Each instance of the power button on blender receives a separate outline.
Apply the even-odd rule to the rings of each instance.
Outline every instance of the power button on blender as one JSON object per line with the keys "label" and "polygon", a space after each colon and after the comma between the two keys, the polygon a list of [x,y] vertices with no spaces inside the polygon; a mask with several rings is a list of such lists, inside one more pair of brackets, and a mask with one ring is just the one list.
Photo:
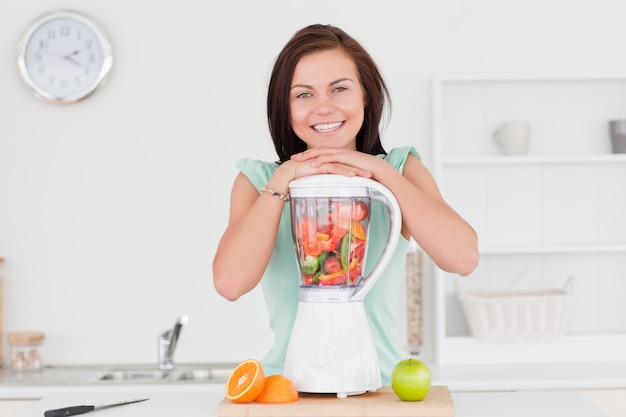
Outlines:
{"label": "power button on blender", "polygon": [[309,358],[311,366],[316,369],[324,369],[328,368],[333,365],[335,359],[335,355],[334,351],[331,347],[327,346],[319,346],[319,345],[312,348],[311,354]]}

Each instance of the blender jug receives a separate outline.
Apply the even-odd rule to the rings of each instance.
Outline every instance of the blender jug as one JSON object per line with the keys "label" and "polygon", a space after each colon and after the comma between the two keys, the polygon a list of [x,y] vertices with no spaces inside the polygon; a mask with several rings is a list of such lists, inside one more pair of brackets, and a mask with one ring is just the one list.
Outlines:
{"label": "blender jug", "polygon": [[[396,246],[400,233],[401,219],[400,210],[395,198],[388,189],[378,182],[364,178],[327,174],[312,176],[293,181],[290,185],[290,199],[293,239],[300,279],[300,299],[305,301],[328,300],[345,301],[363,299],[389,261]],[[366,262],[372,201],[378,201],[384,205],[389,215],[390,228],[383,251],[369,275],[364,276]]]}
{"label": "blender jug", "polygon": [[[300,283],[298,308],[285,359],[284,375],[292,380],[300,392],[321,393],[335,393],[340,398],[378,389],[381,385],[380,370],[375,346],[366,316],[363,300],[391,259],[400,235],[401,215],[398,203],[391,192],[380,183],[366,178],[326,174],[305,177],[291,182],[289,187],[293,240]],[[378,205],[373,205],[374,201],[382,203],[389,221],[386,239],[378,259],[367,259],[375,262],[369,273],[365,274],[372,210],[384,210]]]}

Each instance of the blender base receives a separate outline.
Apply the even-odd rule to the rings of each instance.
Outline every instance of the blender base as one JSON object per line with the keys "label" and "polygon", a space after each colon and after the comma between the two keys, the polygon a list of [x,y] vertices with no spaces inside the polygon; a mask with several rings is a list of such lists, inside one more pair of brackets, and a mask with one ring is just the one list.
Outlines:
{"label": "blender base", "polygon": [[335,393],[340,398],[362,394],[368,391],[374,391],[382,386],[378,359],[362,301],[334,302],[310,302],[300,301],[286,356],[283,374],[294,383],[299,392],[314,393]]}

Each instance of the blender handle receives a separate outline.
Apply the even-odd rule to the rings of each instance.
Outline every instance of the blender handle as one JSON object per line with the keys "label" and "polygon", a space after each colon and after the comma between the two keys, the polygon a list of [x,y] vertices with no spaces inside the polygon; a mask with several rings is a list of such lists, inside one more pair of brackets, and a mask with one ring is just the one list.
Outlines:
{"label": "blender handle", "polygon": [[362,301],[382,273],[393,256],[400,236],[402,223],[402,217],[399,205],[395,197],[388,188],[376,181],[372,180],[368,180],[368,187],[374,189],[382,195],[369,195],[372,200],[381,202],[385,207],[389,214],[389,232],[387,238],[387,242],[384,249],[369,275],[363,278],[350,299],[352,301]]}

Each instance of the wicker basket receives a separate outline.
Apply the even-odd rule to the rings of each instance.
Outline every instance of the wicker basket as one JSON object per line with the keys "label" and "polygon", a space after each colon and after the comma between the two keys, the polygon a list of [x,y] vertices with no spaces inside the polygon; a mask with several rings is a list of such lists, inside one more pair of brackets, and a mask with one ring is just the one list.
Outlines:
{"label": "wicker basket", "polygon": [[575,278],[570,276],[563,289],[550,289],[531,291],[466,291],[461,288],[459,281],[455,281],[456,293],[463,307],[470,329],[472,336],[479,338],[504,339],[535,339],[556,338],[563,334],[566,316],[573,290]]}

